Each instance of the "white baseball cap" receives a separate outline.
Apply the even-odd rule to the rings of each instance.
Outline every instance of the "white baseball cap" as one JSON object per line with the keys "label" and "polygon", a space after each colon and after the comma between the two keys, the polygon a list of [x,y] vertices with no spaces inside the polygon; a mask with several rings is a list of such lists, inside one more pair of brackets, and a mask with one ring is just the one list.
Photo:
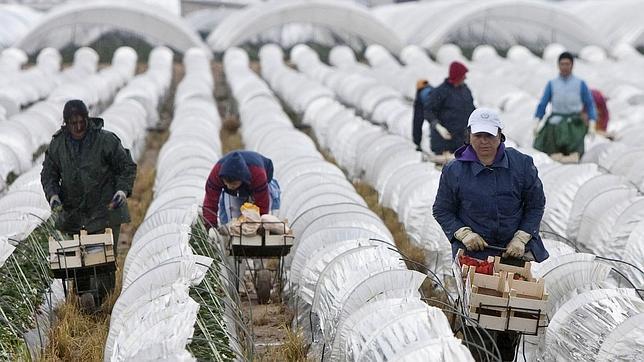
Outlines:
{"label": "white baseball cap", "polygon": [[468,125],[471,129],[471,133],[476,133],[485,132],[495,136],[497,135],[499,130],[504,128],[503,124],[500,118],[498,113],[494,109],[482,107],[474,110],[469,117],[468,121]]}

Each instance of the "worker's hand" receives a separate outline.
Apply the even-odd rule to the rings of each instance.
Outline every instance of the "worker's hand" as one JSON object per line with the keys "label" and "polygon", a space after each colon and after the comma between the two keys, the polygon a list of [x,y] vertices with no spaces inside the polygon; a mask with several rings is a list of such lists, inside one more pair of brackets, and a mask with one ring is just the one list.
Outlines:
{"label": "worker's hand", "polygon": [[219,238],[219,234],[218,236],[217,232],[215,228],[209,228],[208,233],[208,235],[209,239],[216,240],[220,239]]}
{"label": "worker's hand", "polygon": [[456,231],[454,234],[455,237],[464,244],[468,251],[479,251],[484,249],[488,245],[482,237],[478,234],[474,232],[468,227],[463,227]]}
{"label": "worker's hand", "polygon": [[450,132],[444,127],[439,123],[436,123],[435,128],[442,138],[446,140],[451,140],[452,138],[452,136]]}
{"label": "worker's hand", "polygon": [[506,252],[503,253],[503,258],[508,256],[516,258],[521,258],[525,253],[525,246],[532,238],[532,236],[524,231],[519,230],[515,233],[513,238],[507,246]]}
{"label": "worker's hand", "polygon": [[114,195],[110,203],[110,208],[113,209],[119,208],[123,206],[126,203],[127,197],[124,191],[118,190]]}
{"label": "worker's hand", "polygon": [[62,211],[62,203],[58,195],[56,194],[51,197],[49,203],[51,210],[55,212],[59,212]]}
{"label": "worker's hand", "polygon": [[536,138],[537,135],[541,130],[545,124],[546,123],[539,118],[535,117],[534,120],[534,125],[535,123],[533,130],[533,134]]}
{"label": "worker's hand", "polygon": [[425,79],[418,79],[416,83],[416,90],[418,91],[422,89],[428,85],[428,81]]}
{"label": "worker's hand", "polygon": [[591,119],[588,124],[588,133],[591,137],[593,140],[597,132],[596,127],[596,121]]}
{"label": "worker's hand", "polygon": [[221,225],[217,227],[217,232],[220,234],[218,235],[226,236],[230,235],[230,233],[227,225]]}

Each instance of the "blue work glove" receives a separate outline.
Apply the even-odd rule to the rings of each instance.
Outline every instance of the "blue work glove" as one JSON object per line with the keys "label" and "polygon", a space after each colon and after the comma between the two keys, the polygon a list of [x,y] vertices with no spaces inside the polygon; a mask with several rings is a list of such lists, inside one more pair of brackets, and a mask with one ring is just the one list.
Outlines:
{"label": "blue work glove", "polygon": [[62,211],[63,207],[62,208],[62,203],[58,195],[56,193],[56,195],[51,196],[49,204],[52,211],[57,213]]}
{"label": "blue work glove", "polygon": [[113,209],[122,207],[126,203],[127,197],[124,191],[118,190],[114,195],[110,203],[110,208]]}

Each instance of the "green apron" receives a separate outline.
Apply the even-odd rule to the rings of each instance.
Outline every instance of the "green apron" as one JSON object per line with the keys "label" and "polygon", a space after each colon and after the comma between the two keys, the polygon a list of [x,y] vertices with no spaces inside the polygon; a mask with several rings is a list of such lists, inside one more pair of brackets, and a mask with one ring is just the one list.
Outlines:
{"label": "green apron", "polygon": [[[556,153],[560,153],[567,155],[576,152],[581,156],[584,152],[584,142],[585,136],[589,128],[578,113],[570,114],[559,114],[553,113],[547,118],[546,123],[536,136],[534,142],[533,147],[549,155]],[[560,123],[550,123],[554,117],[561,117]]]}

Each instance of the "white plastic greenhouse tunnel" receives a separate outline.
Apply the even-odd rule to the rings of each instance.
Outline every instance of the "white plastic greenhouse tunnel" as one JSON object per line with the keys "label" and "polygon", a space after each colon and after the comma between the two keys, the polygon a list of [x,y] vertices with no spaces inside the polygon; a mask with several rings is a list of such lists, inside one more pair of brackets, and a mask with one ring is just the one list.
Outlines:
{"label": "white plastic greenhouse tunnel", "polygon": [[[533,158],[547,201],[539,231],[550,257],[531,266],[532,275],[545,281],[546,296],[536,333],[523,333],[516,349],[516,361],[639,361],[644,354],[644,70],[644,4],[639,0],[589,1],[506,0],[360,1],[321,0],[221,1],[22,1],[0,4],[0,342],[0,360],[39,360],[55,347],[57,316],[71,300],[60,280],[52,278],[48,240],[63,240],[41,183],[42,164],[51,137],[63,128],[62,108],[69,99],[83,99],[91,116],[103,118],[104,129],[114,133],[139,165],[138,179],[148,178],[128,202],[142,210],[118,262],[119,280],[111,311],[106,309],[100,356],[86,359],[110,361],[283,360],[357,361],[501,361],[497,345],[483,342],[491,337],[468,314],[460,267],[454,262],[448,238],[432,213],[446,156],[431,154],[430,123],[424,121],[420,149],[412,142],[412,125],[417,80],[426,79],[433,88],[445,81],[451,61],[461,61],[468,69],[466,81],[477,106],[499,111],[507,145]],[[283,261],[283,279],[273,285],[270,303],[280,306],[261,317],[251,315],[255,296],[246,286],[251,271],[239,273],[225,236],[207,228],[202,213],[207,180],[214,166],[236,142],[271,159],[281,190],[281,205],[275,216],[289,224],[294,241]],[[578,163],[554,158],[533,148],[536,109],[548,80],[557,76],[557,59],[564,50],[574,52],[574,74],[605,96],[611,119],[605,132],[585,138],[585,151]],[[255,333],[258,322],[276,335],[265,341]],[[270,313],[287,315],[286,326],[272,325],[278,318]],[[286,350],[300,354],[276,357],[265,352]]]}

